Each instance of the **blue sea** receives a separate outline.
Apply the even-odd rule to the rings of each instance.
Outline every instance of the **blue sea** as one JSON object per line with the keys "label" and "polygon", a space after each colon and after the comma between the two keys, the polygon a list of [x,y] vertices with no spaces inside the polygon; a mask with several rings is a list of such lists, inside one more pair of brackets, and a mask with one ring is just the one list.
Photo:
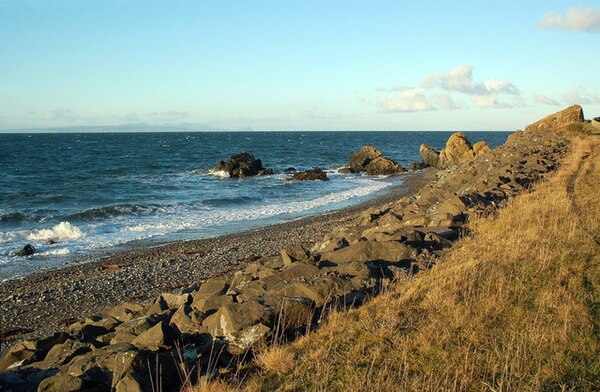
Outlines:
{"label": "blue sea", "polygon": [[[389,157],[406,167],[419,159],[419,145],[424,142],[438,149],[444,146],[451,132],[166,132],[162,133],[70,133],[0,134],[0,281],[41,269],[60,266],[68,260],[80,259],[137,241],[158,242],[209,237],[296,219],[300,217],[341,208],[385,193],[392,185],[402,185],[403,176],[373,177],[357,174],[341,174],[336,171],[347,162],[350,154],[366,144],[374,145]],[[236,179],[219,177],[210,171],[216,163],[240,151],[250,152],[279,174],[270,176]],[[317,166],[327,171],[330,182],[293,182],[284,173],[285,168],[308,169]],[[505,141],[507,132],[465,132],[472,142],[484,140],[494,148]],[[26,257],[15,257],[10,255],[28,243],[35,245],[37,254]]]}

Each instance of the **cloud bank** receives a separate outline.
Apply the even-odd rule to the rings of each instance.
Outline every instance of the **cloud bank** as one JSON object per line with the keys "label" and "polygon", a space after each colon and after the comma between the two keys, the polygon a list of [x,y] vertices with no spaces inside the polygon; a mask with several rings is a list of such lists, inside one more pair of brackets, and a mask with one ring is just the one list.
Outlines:
{"label": "cloud bank", "polygon": [[516,97],[520,96],[520,90],[511,82],[492,79],[481,82],[476,81],[473,77],[473,70],[471,66],[462,65],[446,73],[442,73],[425,76],[417,88],[405,88],[401,90],[394,88],[385,89],[380,87],[377,91],[396,92],[379,99],[377,105],[380,110],[387,112],[411,112],[458,109],[466,107],[461,101],[457,101],[452,95],[456,93],[469,97],[473,105],[480,108],[507,108],[513,106],[500,100],[499,95],[510,95]]}
{"label": "cloud bank", "polygon": [[564,16],[554,12],[547,12],[538,23],[539,27],[547,29],[570,31],[575,31],[593,33],[600,33],[600,9],[590,8],[569,8]]}

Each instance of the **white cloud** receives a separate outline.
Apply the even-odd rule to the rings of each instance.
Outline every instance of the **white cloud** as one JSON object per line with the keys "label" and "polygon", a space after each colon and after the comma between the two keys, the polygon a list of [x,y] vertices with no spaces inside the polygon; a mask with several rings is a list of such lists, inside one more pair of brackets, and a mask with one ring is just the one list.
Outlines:
{"label": "white cloud", "polygon": [[600,104],[600,96],[592,94],[590,94],[583,90],[572,90],[563,94],[563,99],[565,104],[569,105],[576,104],[583,104],[581,105],[590,104]]}
{"label": "white cloud", "polygon": [[456,109],[461,106],[455,102],[449,94],[438,94],[426,95],[424,90],[416,88],[402,93],[389,95],[379,100],[377,104],[380,110],[387,112],[416,112],[423,111],[446,110]]}
{"label": "white cloud", "polygon": [[590,8],[569,8],[564,16],[554,12],[547,12],[538,23],[539,27],[549,29],[586,32],[593,33],[600,33],[600,9]]}
{"label": "white cloud", "polygon": [[519,90],[511,82],[501,81],[495,79],[491,79],[484,82],[476,82],[473,78],[473,70],[471,66],[462,65],[447,73],[435,74],[424,78],[421,83],[421,87],[428,89],[439,87],[444,90],[452,92],[457,92],[469,95],[479,95],[498,94],[502,93],[516,95],[520,94]]}
{"label": "white cloud", "polygon": [[[473,68],[463,64],[447,73],[436,74],[425,77],[417,88],[409,88],[402,86],[391,88],[381,88],[377,90],[386,92],[401,91],[396,94],[391,94],[380,99],[377,104],[381,110],[391,112],[406,112],[440,110],[458,109],[464,106],[456,101],[453,94],[460,93],[471,97],[471,101],[476,107],[485,108],[501,108],[512,107],[512,105],[499,100],[498,95],[512,95],[514,101],[522,104],[521,94],[518,88],[511,82],[492,79],[481,82],[475,81],[473,77]],[[433,94],[429,92],[442,90],[442,94]]]}
{"label": "white cloud", "polygon": [[44,118],[47,120],[56,121],[66,121],[71,122],[78,121],[74,113],[71,109],[65,108],[58,108],[53,110],[49,111],[44,114]]}
{"label": "white cloud", "polygon": [[500,102],[496,96],[492,94],[486,94],[484,95],[474,95],[470,97],[474,105],[479,108],[509,108],[513,106],[505,102]]}
{"label": "white cloud", "polygon": [[560,102],[552,98],[542,94],[536,94],[532,97],[536,103],[552,106],[559,106]]}

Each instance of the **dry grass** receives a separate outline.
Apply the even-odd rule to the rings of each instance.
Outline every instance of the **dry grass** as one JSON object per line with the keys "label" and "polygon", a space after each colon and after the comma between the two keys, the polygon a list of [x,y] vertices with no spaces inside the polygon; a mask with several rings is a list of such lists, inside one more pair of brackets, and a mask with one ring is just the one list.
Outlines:
{"label": "dry grass", "polygon": [[278,375],[286,375],[294,366],[295,362],[294,353],[286,346],[273,346],[259,352],[255,357],[256,364],[266,371]]}
{"label": "dry grass", "polygon": [[487,390],[494,391],[525,390],[600,390],[600,196],[600,144],[595,137],[573,137],[573,151],[557,173],[537,186],[533,192],[520,196],[496,218],[473,222],[475,237],[462,239],[439,265],[415,278],[399,282],[394,288],[357,310],[332,314],[325,326],[284,348],[275,347],[260,354],[258,364],[261,368],[242,384],[242,390],[378,390]]}

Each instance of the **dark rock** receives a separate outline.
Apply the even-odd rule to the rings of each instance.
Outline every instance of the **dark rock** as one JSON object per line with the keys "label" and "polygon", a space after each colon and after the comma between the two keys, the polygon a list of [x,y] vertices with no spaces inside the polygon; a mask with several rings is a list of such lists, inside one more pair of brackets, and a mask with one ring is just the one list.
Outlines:
{"label": "dark rock", "polygon": [[297,169],[293,167],[289,167],[284,170],[284,173],[289,174],[295,173],[297,170]]}
{"label": "dark rock", "polygon": [[228,173],[230,177],[247,177],[251,176],[273,174],[272,169],[266,169],[263,167],[260,159],[256,159],[253,155],[245,152],[242,152],[231,156],[227,161],[221,161],[215,166],[214,171],[224,171]]}
{"label": "dark rock", "polygon": [[30,244],[26,244],[22,249],[14,253],[14,256],[22,256],[20,257],[32,255],[37,252],[36,251],[35,247]]}
{"label": "dark rock", "polygon": [[294,173],[291,180],[304,181],[308,181],[319,180],[324,181],[328,180],[327,173],[317,167],[313,169],[300,172]]}

